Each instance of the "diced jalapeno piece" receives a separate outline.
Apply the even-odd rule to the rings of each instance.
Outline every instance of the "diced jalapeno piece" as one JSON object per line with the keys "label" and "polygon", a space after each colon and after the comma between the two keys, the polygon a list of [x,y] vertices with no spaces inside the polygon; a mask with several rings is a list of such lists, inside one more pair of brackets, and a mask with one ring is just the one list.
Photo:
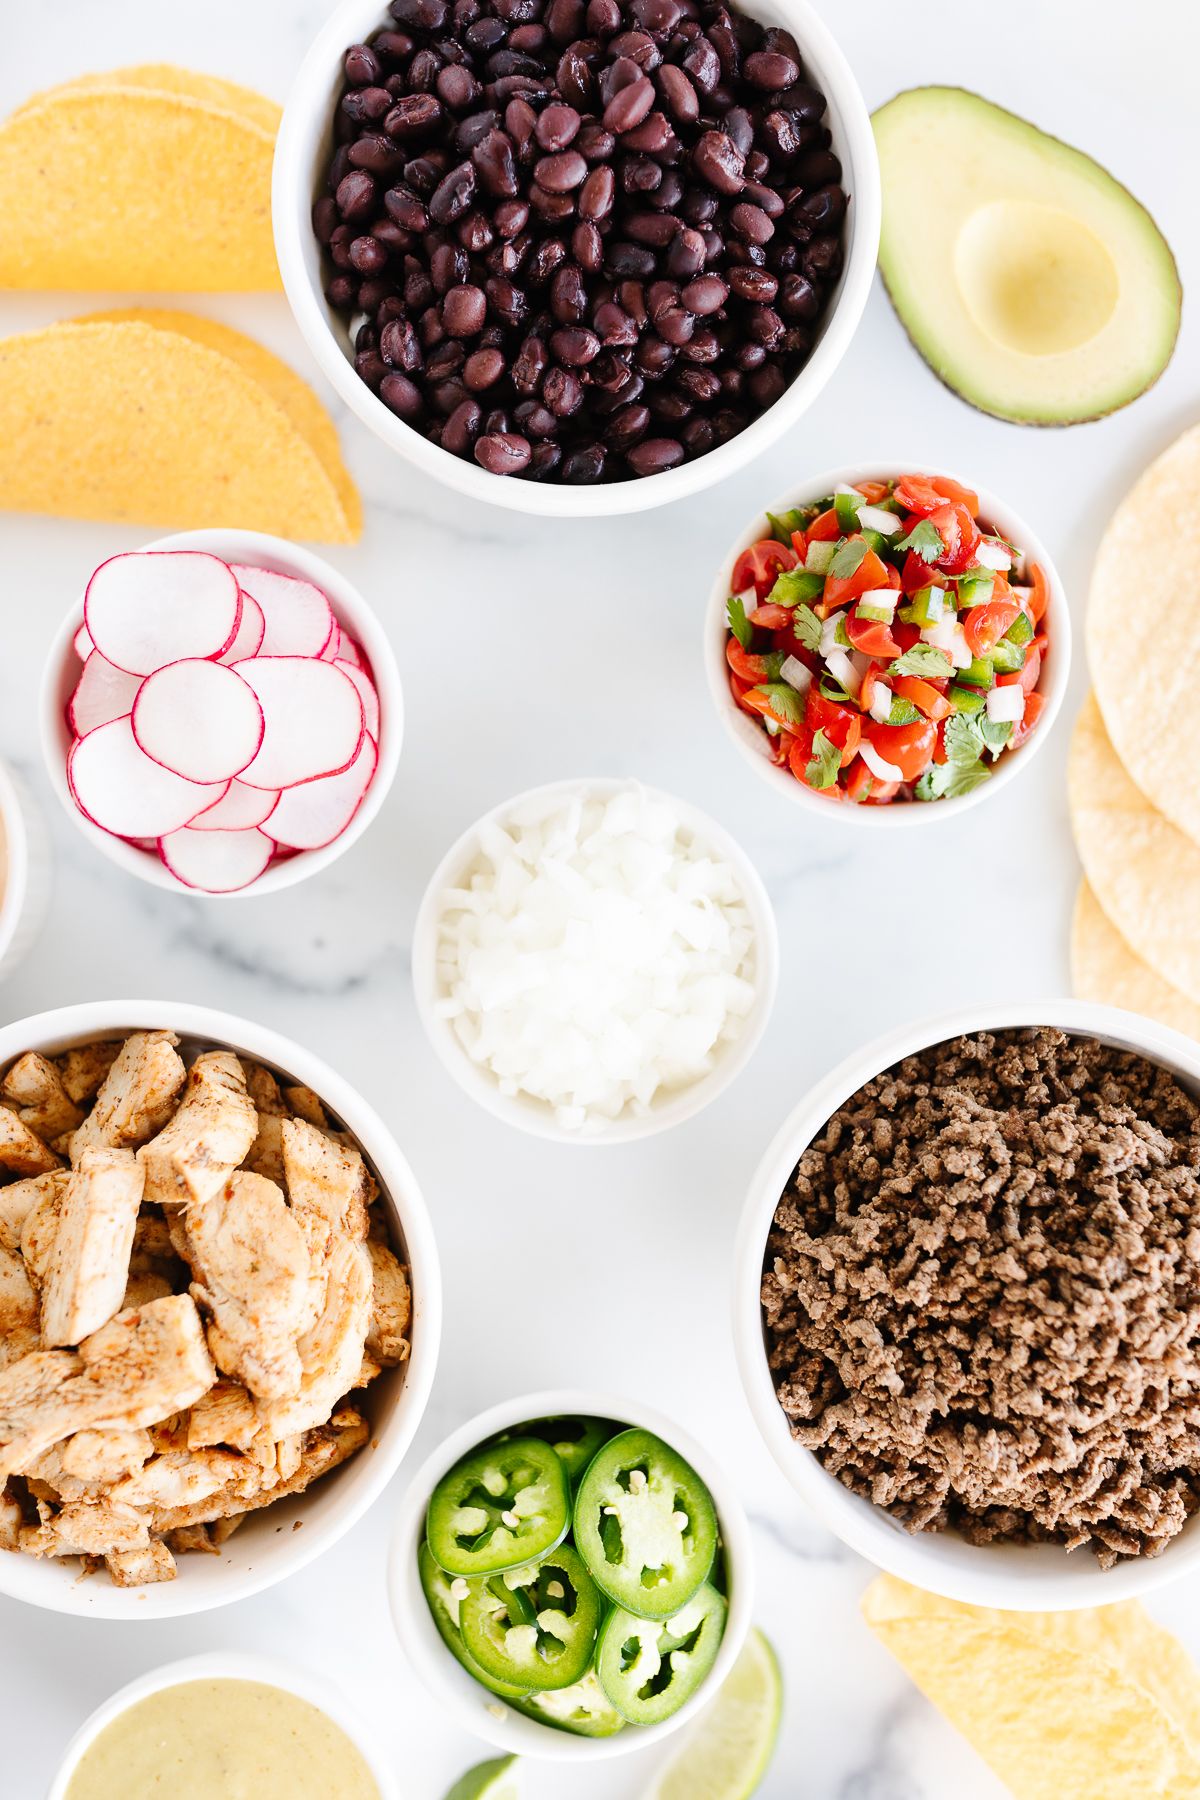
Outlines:
{"label": "diced jalapeno piece", "polygon": [[933,583],[918,590],[914,593],[908,606],[902,609],[901,617],[907,622],[915,624],[922,628],[930,627],[940,622],[948,611],[945,590]]}
{"label": "diced jalapeno piece", "polygon": [[975,570],[958,578],[958,604],[960,609],[965,610],[988,602],[992,595],[994,584],[994,574],[990,571]]}
{"label": "diced jalapeno piece", "polygon": [[957,712],[972,714],[982,712],[986,703],[985,696],[979,689],[963,686],[955,682],[950,688],[948,697]]}
{"label": "diced jalapeno piece", "polygon": [[895,616],[895,595],[889,601],[883,599],[873,591],[858,602],[854,610],[856,617],[890,624]]}
{"label": "diced jalapeno piece", "polygon": [[529,1690],[493,1678],[474,1661],[464,1643],[460,1627],[462,1601],[453,1590],[459,1581],[469,1590],[472,1585],[460,1577],[452,1577],[439,1567],[427,1545],[423,1542],[418,1549],[418,1573],[429,1610],[439,1634],[453,1656],[472,1677],[490,1691],[507,1700],[516,1700]]}
{"label": "diced jalapeno piece", "polygon": [[807,603],[819,597],[824,590],[824,576],[807,570],[800,568],[780,571],[767,598],[767,603],[792,607],[801,603]]}
{"label": "diced jalapeno piece", "polygon": [[837,493],[834,498],[834,507],[840,532],[844,535],[852,534],[857,530],[859,509],[865,504],[864,496],[856,491],[852,493]]}
{"label": "diced jalapeno piece", "polygon": [[1004,641],[1017,645],[1026,645],[1033,638],[1035,630],[1033,622],[1028,613],[1023,610],[1018,613],[1016,620],[1005,634]]}
{"label": "diced jalapeno piece", "polygon": [[893,697],[886,724],[890,726],[904,725],[916,722],[921,716],[918,708],[910,701],[897,697]]}
{"label": "diced jalapeno piece", "polygon": [[564,1544],[540,1562],[471,1583],[471,1593],[461,1603],[462,1638],[471,1657],[490,1676],[527,1692],[566,1688],[581,1680],[591,1665],[602,1609],[601,1596],[578,1553]]}
{"label": "diced jalapeno piece", "polygon": [[726,1625],[726,1601],[706,1582],[686,1605],[667,1620],[644,1620],[618,1607],[610,1615],[601,1634],[595,1665],[600,1684],[610,1701],[629,1723],[641,1726],[657,1724],[673,1715],[695,1692],[712,1668]]}
{"label": "diced jalapeno piece", "polygon": [[807,572],[819,574],[823,577],[827,572],[836,552],[837,544],[832,540],[814,540],[807,545],[804,567]]}
{"label": "diced jalapeno piece", "polygon": [[717,1547],[718,1531],[716,1513],[707,1487],[684,1459],[649,1431],[634,1428],[617,1436],[601,1449],[586,1472],[577,1495],[574,1518],[574,1540],[600,1590],[617,1604],[640,1617],[663,1620],[678,1611],[708,1577]]}
{"label": "diced jalapeno piece", "polygon": [[541,1692],[513,1702],[514,1709],[542,1723],[579,1735],[591,1737],[607,1737],[624,1728],[625,1721],[609,1701],[592,1670],[572,1687]]}
{"label": "diced jalapeno piece", "polygon": [[994,670],[1001,673],[1013,672],[1023,667],[1026,656],[1026,645],[1014,642],[1006,636],[996,644],[989,654],[990,661]]}
{"label": "diced jalapeno piece", "polygon": [[964,683],[985,690],[991,689],[995,684],[995,668],[988,658],[975,657],[969,666],[958,672],[958,679]]}
{"label": "diced jalapeno piece", "polygon": [[566,1534],[570,1521],[569,1493],[565,1469],[552,1447],[538,1439],[526,1436],[485,1446],[460,1460],[437,1485],[429,1503],[426,1532],[428,1545],[439,1565],[453,1575],[468,1577],[493,1573],[536,1560],[555,1547]]}
{"label": "diced jalapeno piece", "polygon": [[804,530],[807,516],[803,510],[793,508],[780,515],[767,512],[766,517],[773,539],[790,547],[793,532]]}

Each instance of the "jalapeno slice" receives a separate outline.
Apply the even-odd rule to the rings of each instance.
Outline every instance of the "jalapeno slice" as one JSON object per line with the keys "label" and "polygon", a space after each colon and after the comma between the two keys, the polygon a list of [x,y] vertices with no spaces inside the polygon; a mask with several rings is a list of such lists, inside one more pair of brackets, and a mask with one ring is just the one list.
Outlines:
{"label": "jalapeno slice", "polygon": [[472,1658],[491,1676],[528,1692],[563,1689],[577,1683],[591,1666],[602,1610],[601,1596],[577,1551],[563,1544],[540,1562],[470,1583],[472,1592],[463,1600],[460,1615],[463,1640]]}
{"label": "jalapeno slice", "polygon": [[606,1697],[593,1670],[579,1682],[568,1688],[543,1692],[513,1702],[514,1709],[542,1723],[580,1735],[592,1737],[608,1737],[623,1729],[625,1721]]}
{"label": "jalapeno slice", "polygon": [[622,1429],[616,1423],[596,1418],[565,1417],[539,1422],[537,1426],[526,1427],[529,1434],[540,1438],[551,1445],[563,1465],[572,1488],[576,1488],[599,1449]]}
{"label": "jalapeno slice", "polygon": [[427,1545],[423,1542],[418,1549],[418,1572],[424,1594],[435,1625],[444,1643],[463,1668],[477,1681],[501,1698],[513,1700],[523,1697],[527,1690],[494,1678],[474,1661],[463,1640],[460,1627],[462,1599],[453,1590],[455,1583],[464,1578],[452,1577],[439,1567]]}
{"label": "jalapeno slice", "polygon": [[683,1458],[650,1432],[634,1428],[618,1435],[597,1452],[580,1485],[574,1509],[574,1540],[600,1590],[622,1608],[642,1618],[665,1619],[677,1613],[707,1579],[718,1547],[718,1525],[712,1499],[703,1481]]}
{"label": "jalapeno slice", "polygon": [[664,1620],[646,1620],[618,1607],[610,1615],[602,1631],[596,1658],[596,1673],[606,1696],[629,1723],[640,1726],[656,1725],[674,1714],[698,1688],[712,1668],[726,1625],[726,1602],[707,1581],[679,1612]]}
{"label": "jalapeno slice", "polygon": [[540,1559],[564,1538],[570,1523],[569,1489],[562,1463],[549,1445],[531,1436],[487,1445],[461,1459],[436,1486],[428,1508],[426,1533],[428,1545],[439,1565],[450,1574],[468,1577],[495,1573]]}

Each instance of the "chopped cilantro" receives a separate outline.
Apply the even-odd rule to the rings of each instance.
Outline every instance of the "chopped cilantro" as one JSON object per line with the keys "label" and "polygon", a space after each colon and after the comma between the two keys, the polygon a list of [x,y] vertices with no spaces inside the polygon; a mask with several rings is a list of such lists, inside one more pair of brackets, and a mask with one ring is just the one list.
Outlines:
{"label": "chopped cilantro", "polygon": [[830,563],[828,574],[839,579],[846,579],[857,571],[868,552],[869,545],[860,537],[851,537],[840,543]]}
{"label": "chopped cilantro", "polygon": [[955,713],[946,720],[944,742],[948,764],[966,765],[978,761],[983,750],[984,740],[978,715]]}
{"label": "chopped cilantro", "polygon": [[918,522],[910,532],[896,541],[896,548],[902,550],[910,550],[927,563],[935,563],[946,551],[939,531],[927,518]]}
{"label": "chopped cilantro", "polygon": [[754,691],[763,694],[769,701],[772,712],[779,721],[795,731],[799,730],[803,724],[804,698],[787,683],[771,681],[757,686]]}
{"label": "chopped cilantro", "polygon": [[953,672],[952,660],[946,652],[935,646],[927,644],[917,644],[893,661],[889,667],[888,674],[940,678],[948,676]]}
{"label": "chopped cilantro", "polygon": [[810,606],[800,602],[795,608],[792,621],[792,630],[794,635],[806,649],[815,652],[819,651],[823,630],[822,622]]}
{"label": "chopped cilantro", "polygon": [[1009,720],[996,721],[989,719],[985,712],[979,715],[980,728],[983,741],[990,751],[993,761],[998,760],[1013,731],[1013,722]]}
{"label": "chopped cilantro", "polygon": [[812,746],[813,755],[805,770],[805,782],[815,789],[827,789],[835,784],[840,766],[840,752],[822,728],[815,733]]}
{"label": "chopped cilantro", "polygon": [[740,595],[735,595],[730,597],[727,603],[727,616],[729,629],[743,650],[749,651],[753,638],[753,628],[746,615],[744,603]]}
{"label": "chopped cilantro", "polygon": [[981,762],[959,763],[948,761],[943,764],[932,764],[920,778],[914,791],[918,800],[929,801],[941,798],[955,798],[968,793],[990,777],[991,771]]}

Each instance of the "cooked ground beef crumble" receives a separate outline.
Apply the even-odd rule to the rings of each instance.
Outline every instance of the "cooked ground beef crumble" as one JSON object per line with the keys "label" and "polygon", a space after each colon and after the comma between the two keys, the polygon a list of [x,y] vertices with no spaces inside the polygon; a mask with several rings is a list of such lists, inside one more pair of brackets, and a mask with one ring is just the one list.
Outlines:
{"label": "cooked ground beef crumble", "polygon": [[846,1485],[887,1509],[911,1531],[954,1528],[975,1544],[1000,1539],[1088,1546],[1106,1568],[1124,1557],[1159,1553],[1200,1504],[1200,1109],[1169,1073],[1138,1056],[1051,1028],[962,1036],[907,1059],[866,1084],[833,1116],[805,1152],[777,1210],[767,1246],[762,1293],[770,1367],[794,1436]]}

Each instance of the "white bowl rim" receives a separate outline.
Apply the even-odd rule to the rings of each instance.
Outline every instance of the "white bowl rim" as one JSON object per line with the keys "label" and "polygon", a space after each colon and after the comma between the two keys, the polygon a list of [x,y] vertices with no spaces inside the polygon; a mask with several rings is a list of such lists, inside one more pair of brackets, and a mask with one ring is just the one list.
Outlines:
{"label": "white bowl rim", "polygon": [[382,0],[342,0],[315,38],[293,84],[277,138],[272,197],[275,245],[285,292],[307,347],[343,402],[378,437],[433,478],[473,500],[546,517],[598,517],[637,512],[694,494],[741,469],[791,428],[814,401],[842,359],[859,325],[873,281],[880,235],[882,206],[879,164],[869,114],[848,61],[835,37],[807,0],[774,0],[829,106],[850,155],[851,171],[845,266],[838,294],[812,354],[779,400],[734,439],[699,458],[659,475],[587,488],[497,478],[444,451],[404,425],[360,379],[334,339],[324,298],[310,277],[306,260],[310,237],[312,145],[329,112],[332,78],[347,47],[385,20]]}
{"label": "white bowl rim", "polygon": [[19,791],[8,769],[0,761],[0,855],[3,859],[3,875],[0,881],[0,963],[19,931],[29,888],[30,855],[27,825]]}
{"label": "white bowl rim", "polygon": [[211,1650],[162,1665],[130,1680],[93,1710],[71,1737],[46,1800],[66,1800],[68,1787],[83,1757],[107,1727],[128,1710],[158,1692],[197,1681],[232,1680],[260,1683],[287,1691],[323,1712],[350,1739],[365,1761],[380,1790],[381,1800],[400,1800],[389,1764],[372,1741],[361,1719],[337,1685],[330,1684],[327,1677],[271,1655],[238,1649]]}
{"label": "white bowl rim", "polygon": [[[385,1122],[349,1082],[309,1050],[271,1029],[219,1010],[187,1003],[137,999],[85,1002],[46,1011],[0,1026],[0,1066],[23,1049],[71,1044],[139,1029],[164,1030],[235,1047],[291,1074],[314,1090],[347,1125],[379,1170],[401,1230],[412,1277],[414,1325],[412,1354],[405,1365],[400,1412],[373,1438],[370,1455],[351,1459],[342,1478],[338,1516],[288,1534],[285,1566],[230,1571],[216,1594],[189,1595],[186,1579],[146,1588],[121,1589],[97,1582],[46,1580],[44,1593],[32,1592],[12,1575],[61,1576],[61,1567],[39,1563],[13,1552],[0,1552],[0,1594],[52,1611],[93,1618],[162,1620],[212,1610],[269,1588],[308,1565],[346,1534],[377,1500],[398,1469],[419,1426],[431,1392],[440,1346],[442,1319],[441,1275],[435,1236],[425,1201],[410,1165]],[[146,1606],[146,1594],[154,1593],[153,1608]]]}
{"label": "white bowl rim", "polygon": [[[500,802],[467,826],[440,860],[422,895],[413,930],[411,961],[415,1003],[422,1026],[437,1057],[462,1090],[495,1117],[545,1141],[583,1147],[629,1144],[686,1122],[719,1097],[746,1068],[764,1034],[773,1009],[779,978],[780,953],[777,921],[767,889],[749,855],[725,827],[691,803],[632,777],[576,777],[540,784]],[[591,1134],[568,1132],[557,1124],[549,1107],[534,1100],[502,1095],[494,1078],[470,1061],[446,1021],[434,1014],[439,896],[471,857],[481,831],[530,803],[577,793],[606,795],[633,788],[672,806],[693,837],[722,853],[738,877],[755,932],[755,1003],[741,1036],[720,1055],[714,1069],[658,1105],[653,1102],[649,1116],[623,1116]]]}
{"label": "white bowl rim", "polygon": [[[617,1757],[659,1742],[693,1717],[725,1679],[743,1645],[753,1620],[754,1566],[751,1530],[731,1476],[689,1432],[655,1407],[603,1389],[554,1388],[503,1400],[466,1420],[437,1445],[411,1481],[398,1507],[388,1559],[388,1591],[394,1627],[408,1660],[431,1694],[465,1727],[503,1751],[555,1762],[597,1761]],[[419,1580],[416,1551],[424,1535],[424,1520],[432,1489],[452,1465],[484,1441],[515,1424],[549,1418],[582,1416],[610,1420],[623,1427],[649,1430],[690,1463],[710,1490],[720,1523],[729,1587],[726,1627],[713,1667],[697,1691],[667,1720],[649,1727],[628,1727],[607,1738],[587,1738],[542,1724],[504,1706],[460,1667],[437,1633]],[[498,1704],[503,1719],[488,1709]]]}
{"label": "white bowl rim", "polygon": [[59,700],[67,659],[74,656],[73,637],[83,621],[83,595],[72,603],[52,640],[43,669],[39,698],[39,724],[43,761],[55,795],[79,831],[115,865],[151,885],[181,897],[206,902],[241,901],[283,891],[328,867],[359,839],[380,811],[394,780],[403,742],[404,712],[401,678],[390,640],[358,587],[337,568],[307,547],[270,534],[232,528],[205,528],[170,534],[130,548],[147,551],[202,550],[236,561],[262,560],[263,565],[299,575],[323,589],[337,615],[367,650],[380,698],[381,724],[378,765],[366,794],[347,828],[334,841],[315,850],[301,851],[271,867],[247,887],[223,894],[189,888],[176,879],[151,853],[94,825],[74,804],[66,779],[66,752],[70,740]]}
{"label": "white bowl rim", "polygon": [[[1057,1545],[968,1545],[955,1533],[908,1533],[881,1509],[851,1491],[821,1467],[813,1453],[795,1443],[775,1393],[765,1353],[760,1298],[762,1267],[771,1221],[802,1152],[825,1121],[866,1082],[901,1059],[965,1033],[1048,1026],[1125,1047],[1169,1068],[1200,1094],[1200,1045],[1169,1027],[1115,1007],[1060,998],[1034,998],[963,1006],[905,1024],[852,1053],[815,1085],[790,1112],[763,1155],[749,1185],[738,1228],[733,1264],[732,1320],[735,1353],[742,1385],[758,1430],[784,1476],[818,1521],[860,1555],[896,1576],[952,1600],[1015,1611],[1067,1611],[1119,1601],[1153,1590],[1200,1566],[1200,1513],[1158,1557],[1130,1559],[1105,1572],[1086,1551],[1069,1555]],[[937,1552],[945,1543],[955,1544],[956,1567],[947,1568]]]}
{"label": "white bowl rim", "polygon": [[765,515],[825,497],[839,485],[874,479],[893,479],[907,469],[960,480],[935,459],[906,457],[860,459],[794,483],[784,493],[756,508],[721,561],[705,613],[703,655],[710,696],[723,726],[742,758],[781,796],[808,809],[814,819],[830,819],[853,828],[894,829],[956,818],[998,793],[1030,763],[1053,729],[1066,695],[1072,658],[1072,630],[1065,588],[1052,557],[1038,534],[1002,497],[976,483],[970,485],[980,498],[980,514],[1010,537],[1046,574],[1053,617],[1053,634],[1038,688],[1047,703],[1035,733],[1018,752],[1002,757],[988,780],[967,794],[930,803],[909,802],[879,806],[835,804],[821,798],[768,759],[761,747],[761,733],[732,701],[725,658],[726,608],[733,565],[741,551],[762,537]]}

